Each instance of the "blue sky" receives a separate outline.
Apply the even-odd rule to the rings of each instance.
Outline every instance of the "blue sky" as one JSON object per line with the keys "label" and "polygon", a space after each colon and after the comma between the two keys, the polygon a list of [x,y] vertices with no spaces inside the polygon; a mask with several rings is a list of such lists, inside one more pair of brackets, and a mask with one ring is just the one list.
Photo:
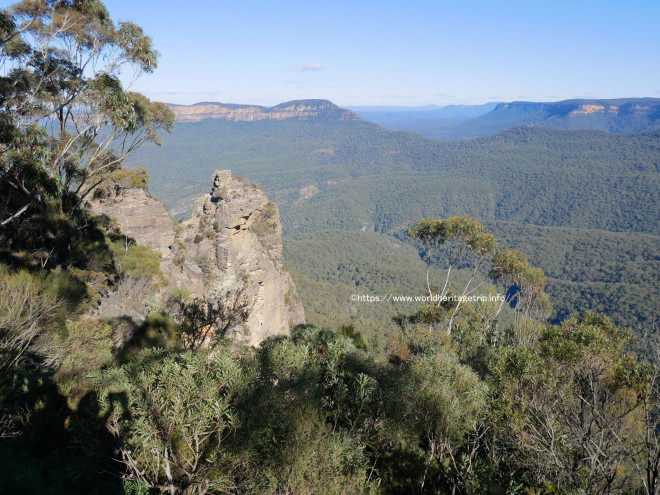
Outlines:
{"label": "blue sky", "polygon": [[106,4],[114,20],[131,20],[142,26],[162,55],[156,73],[143,77],[134,87],[154,100],[188,104],[200,101],[214,101],[271,105],[294,99],[325,98],[341,105],[415,105],[476,104],[491,101],[529,100],[550,101],[571,98],[660,97],[660,1],[549,1],[426,1],[416,0],[250,1],[233,2],[200,0],[172,1],[106,0]]}

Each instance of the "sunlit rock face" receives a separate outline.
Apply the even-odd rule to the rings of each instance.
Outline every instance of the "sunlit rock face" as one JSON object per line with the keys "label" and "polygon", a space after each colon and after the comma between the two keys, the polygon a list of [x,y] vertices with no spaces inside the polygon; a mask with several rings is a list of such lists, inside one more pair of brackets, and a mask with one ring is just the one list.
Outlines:
{"label": "sunlit rock face", "polygon": [[350,110],[343,109],[326,100],[299,100],[283,103],[273,107],[266,107],[255,105],[248,105],[213,103],[199,103],[192,105],[169,105],[170,109],[174,112],[176,120],[182,122],[196,122],[208,119],[219,119],[233,121],[250,121],[296,119],[317,119],[328,118],[340,120],[361,120],[359,116]]}
{"label": "sunlit rock face", "polygon": [[304,310],[291,277],[281,264],[282,244],[279,212],[260,187],[241,178],[232,176],[230,170],[217,170],[212,176],[210,193],[196,199],[191,217],[175,226],[163,203],[151,198],[145,190],[128,189],[92,203],[92,210],[99,214],[106,214],[115,219],[123,233],[140,243],[150,246],[161,254],[161,269],[169,282],[169,287],[184,287],[194,298],[211,300],[241,293],[249,303],[249,316],[245,322],[229,330],[229,338],[250,345],[257,345],[269,336],[289,334],[290,328],[305,321]]}

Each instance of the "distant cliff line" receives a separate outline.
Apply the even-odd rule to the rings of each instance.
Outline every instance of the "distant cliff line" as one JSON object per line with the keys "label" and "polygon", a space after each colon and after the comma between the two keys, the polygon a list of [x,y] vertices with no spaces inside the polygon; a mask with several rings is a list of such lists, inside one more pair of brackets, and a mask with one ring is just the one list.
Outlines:
{"label": "distant cliff line", "polygon": [[184,122],[196,122],[208,119],[219,119],[233,121],[251,121],[297,119],[324,120],[328,119],[337,120],[361,120],[357,114],[350,110],[343,109],[327,100],[297,100],[287,102],[271,107],[255,105],[230,104],[211,102],[203,102],[190,105],[183,105],[167,104],[174,113],[177,121]]}
{"label": "distant cliff line", "polygon": [[568,117],[601,113],[606,114],[635,114],[640,115],[657,114],[660,110],[660,98],[620,98],[618,99],[575,99],[552,102],[515,101],[507,103],[499,103],[492,112],[497,112],[506,110],[513,111],[528,111],[533,110],[545,112],[549,115],[564,116]]}

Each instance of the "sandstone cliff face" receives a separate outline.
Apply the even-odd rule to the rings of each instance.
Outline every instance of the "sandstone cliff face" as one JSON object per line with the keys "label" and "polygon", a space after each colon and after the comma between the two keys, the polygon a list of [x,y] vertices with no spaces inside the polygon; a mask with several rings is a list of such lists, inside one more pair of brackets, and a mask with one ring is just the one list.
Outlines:
{"label": "sandstone cliff face", "polygon": [[568,114],[570,116],[583,115],[587,115],[599,113],[608,113],[617,114],[619,111],[619,107],[614,105],[606,105],[586,104],[582,104]]}
{"label": "sandstone cliff face", "polygon": [[194,295],[210,297],[230,291],[243,290],[251,306],[245,329],[237,328],[231,337],[251,345],[256,345],[268,336],[289,333],[289,327],[304,322],[304,312],[291,277],[283,268],[281,260],[282,246],[279,213],[260,188],[246,181],[232,176],[229,170],[217,170],[212,177],[212,190],[210,194],[197,199],[190,219],[182,223],[183,230],[177,236],[183,245],[185,258],[199,266],[203,274],[204,293]]}
{"label": "sandstone cliff face", "polygon": [[169,105],[175,116],[177,121],[184,122],[195,122],[207,119],[220,119],[234,121],[249,121],[295,119],[333,118],[339,120],[360,120],[359,116],[352,111],[343,109],[326,100],[300,100],[284,103],[270,108],[254,105],[245,105],[214,103],[199,103],[187,106],[179,105]]}
{"label": "sandstone cliff face", "polygon": [[115,190],[111,195],[101,199],[96,199],[90,203],[93,212],[98,215],[105,214],[115,219],[124,234],[135,239],[138,243],[148,245],[164,256],[168,254],[175,238],[172,219],[164,204],[150,196],[146,190],[139,188]]}
{"label": "sandstone cliff face", "polygon": [[509,113],[518,112],[531,116],[534,112],[538,112],[545,117],[572,117],[602,114],[613,117],[619,116],[632,117],[630,116],[644,117],[653,116],[653,121],[657,120],[657,116],[660,109],[660,99],[648,98],[635,99],[589,100],[567,100],[555,102],[529,102],[521,101],[498,104],[492,112],[496,113],[509,112]]}
{"label": "sandstone cliff face", "polygon": [[138,243],[148,245],[161,253],[161,269],[172,286],[185,287],[194,298],[210,300],[239,292],[243,293],[249,303],[249,316],[244,324],[231,329],[229,337],[249,345],[257,345],[269,336],[289,333],[289,328],[305,321],[304,311],[293,281],[281,263],[282,243],[278,209],[268,199],[260,188],[242,179],[232,176],[229,170],[218,170],[213,174],[211,193],[196,200],[191,218],[175,227],[164,205],[151,197],[143,190],[130,189],[118,192],[115,196],[92,202],[92,210],[115,218],[124,234],[134,238]]}

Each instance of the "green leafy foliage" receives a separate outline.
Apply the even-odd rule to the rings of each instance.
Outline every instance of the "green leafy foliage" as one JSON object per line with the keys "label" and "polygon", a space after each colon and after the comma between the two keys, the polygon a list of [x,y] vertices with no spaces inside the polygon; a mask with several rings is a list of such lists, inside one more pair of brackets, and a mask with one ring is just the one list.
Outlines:
{"label": "green leafy foliage", "polygon": [[226,488],[227,480],[209,476],[210,472],[217,471],[224,458],[225,452],[222,446],[227,435],[237,427],[238,418],[232,403],[242,384],[242,370],[229,348],[220,348],[213,355],[192,353],[170,354],[147,351],[138,356],[135,361],[104,374],[97,385],[102,414],[108,414],[108,425],[115,436],[120,439],[122,456],[133,478],[151,487],[163,485],[181,490],[191,486],[220,490]]}
{"label": "green leafy foliage", "polygon": [[181,348],[181,330],[179,326],[169,314],[162,312],[152,312],[147,317],[135,333],[133,340],[140,348],[156,348],[168,350],[175,350]]}
{"label": "green leafy foliage", "polygon": [[367,350],[368,344],[364,336],[361,332],[357,330],[351,325],[342,325],[337,329],[337,333],[351,339],[356,348],[364,350]]}
{"label": "green leafy foliage", "polygon": [[119,239],[113,242],[112,247],[113,252],[120,266],[120,270],[125,277],[136,279],[143,278],[157,280],[162,280],[163,276],[160,267],[160,257],[150,246],[140,245],[126,239]]}
{"label": "green leafy foliage", "polygon": [[325,420],[322,413],[312,406],[298,405],[293,410],[283,414],[281,420],[287,421],[278,433],[281,438],[274,458],[264,458],[253,474],[254,478],[247,483],[248,489],[251,493],[275,494],[284,492],[295,493],[325,493],[329,494],[358,493],[369,493],[373,487],[368,478],[366,460],[358,445],[346,435],[335,431]]}
{"label": "green leafy foliage", "polygon": [[[649,369],[624,352],[630,336],[606,317],[588,314],[570,319],[559,326],[543,325],[538,339],[522,344],[483,325],[485,308],[477,307],[457,317],[452,335],[433,333],[423,320],[401,332],[386,354],[377,349],[359,349],[359,334],[349,326],[333,331],[308,325],[296,328],[290,337],[269,338],[259,349],[236,348],[220,341],[212,350],[185,351],[147,349],[128,357],[123,364],[111,361],[109,325],[90,319],[69,324],[62,341],[66,350],[54,380],[70,402],[33,406],[31,428],[51,428],[53,464],[46,469],[24,447],[43,438],[23,435],[23,442],[0,442],[0,456],[9,451],[39,473],[33,484],[53,476],[50,470],[70,470],[54,479],[76,493],[107,482],[94,473],[111,472],[124,479],[122,488],[140,493],[160,488],[177,493],[208,491],[235,493],[269,493],[321,491],[325,493],[506,493],[516,489],[625,493],[639,489],[645,460],[644,435],[658,435],[645,427]],[[60,432],[51,422],[39,427],[39,411],[68,426]],[[0,481],[12,489],[24,473],[21,467],[14,478]]]}
{"label": "green leafy foliage", "polygon": [[146,142],[158,143],[158,131],[172,129],[173,115],[164,103],[151,103],[145,96],[124,90],[120,78],[122,70],[131,69],[137,74],[155,70],[157,57],[150,40],[139,27],[127,21],[115,26],[102,2],[93,0],[84,2],[20,2],[3,12],[4,34],[0,42],[3,64],[0,73],[0,89],[2,110],[0,168],[0,240],[6,249],[39,251],[48,254],[42,264],[52,266],[67,263],[68,249],[80,242],[79,230],[85,227],[86,215],[80,210],[85,197],[110,174],[117,171],[128,154]]}
{"label": "green leafy foliage", "polygon": [[24,360],[28,360],[46,352],[46,342],[49,337],[48,329],[52,330],[52,321],[56,315],[60,302],[57,292],[41,277],[35,276],[23,270],[13,274],[0,264],[0,390],[4,389],[13,367],[15,373]]}
{"label": "green leafy foliage", "polygon": [[589,493],[603,493],[609,491],[625,491],[630,481],[625,478],[633,470],[631,452],[625,443],[632,440],[640,406],[638,391],[644,380],[641,366],[623,350],[630,338],[607,317],[585,314],[582,318],[574,317],[559,326],[546,327],[534,350],[506,346],[498,351],[491,369],[501,395],[496,400],[499,421],[506,421],[510,426],[503,439],[513,450],[509,462],[525,472],[524,479],[541,486],[560,486]]}
{"label": "green leafy foliage", "polygon": [[60,366],[54,377],[60,388],[62,394],[70,400],[71,405],[75,408],[79,399],[85,395],[91,387],[90,374],[108,365],[112,362],[113,343],[111,337],[111,327],[106,323],[100,321],[88,319],[81,319],[66,326],[66,336],[62,338],[58,350]]}
{"label": "green leafy foliage", "polygon": [[[337,230],[373,232],[404,238],[406,228],[421,218],[445,218],[470,214],[500,239],[501,247],[519,250],[546,273],[556,321],[567,317],[573,310],[606,312],[620,324],[637,325],[657,319],[656,304],[642,304],[645,300],[657,301],[658,280],[647,277],[658,270],[655,264],[660,244],[657,227],[658,184],[658,132],[620,136],[592,131],[563,131],[538,127],[512,129],[504,133],[472,141],[437,143],[414,134],[390,132],[366,122],[332,121],[324,122],[286,121],[235,122],[208,120],[196,123],[179,123],[175,133],[165,137],[164,149],[146,148],[135,155],[135,163],[145,167],[152,176],[151,190],[179,215],[191,209],[193,192],[206,190],[210,174],[219,166],[260,181],[280,210],[284,233],[284,253],[302,250],[306,233],[315,249],[324,235],[329,253],[334,253],[339,242]],[[299,292],[315,322],[332,326],[342,323],[320,314],[319,293],[332,300],[333,312],[348,313],[344,303],[353,291],[340,286],[322,286],[315,264],[327,262],[311,253],[284,260],[295,275]],[[375,264],[387,269],[376,251],[374,255],[363,254],[346,272]],[[363,253],[363,242],[351,232],[343,237],[343,251]],[[364,285],[377,286],[376,293],[389,293],[387,286],[379,284],[380,273],[361,277]],[[421,278],[412,273],[405,282],[400,282],[405,293]],[[353,314],[367,322],[375,317]]]}
{"label": "green leafy foliage", "polygon": [[147,189],[148,185],[149,176],[143,167],[138,167],[133,169],[119,169],[115,170],[111,173],[98,185],[94,191],[94,197],[97,198],[107,196],[116,189],[140,188]]}

